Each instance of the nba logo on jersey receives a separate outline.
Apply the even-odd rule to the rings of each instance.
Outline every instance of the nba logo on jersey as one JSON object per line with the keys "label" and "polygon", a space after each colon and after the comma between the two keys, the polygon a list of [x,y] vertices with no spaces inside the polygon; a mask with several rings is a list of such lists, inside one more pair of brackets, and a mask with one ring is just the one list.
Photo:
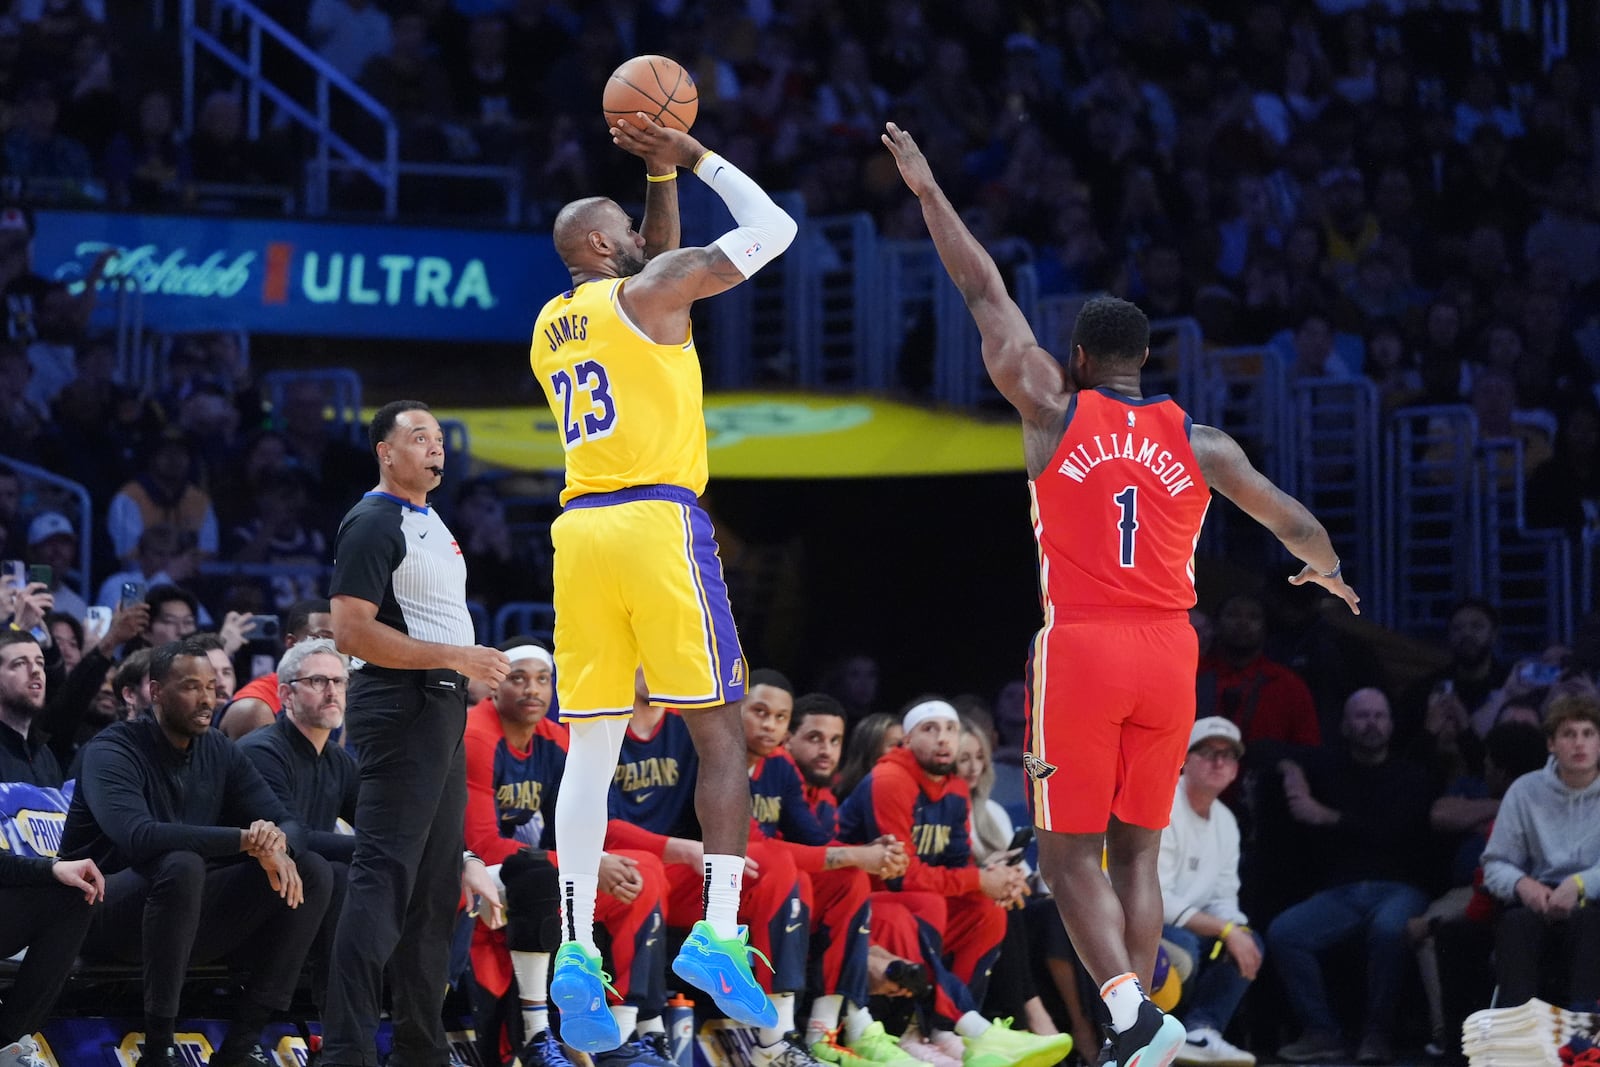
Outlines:
{"label": "nba logo on jersey", "polygon": [[1127,413],[1127,426],[1132,429],[1136,423],[1136,417],[1134,412],[1130,410]]}

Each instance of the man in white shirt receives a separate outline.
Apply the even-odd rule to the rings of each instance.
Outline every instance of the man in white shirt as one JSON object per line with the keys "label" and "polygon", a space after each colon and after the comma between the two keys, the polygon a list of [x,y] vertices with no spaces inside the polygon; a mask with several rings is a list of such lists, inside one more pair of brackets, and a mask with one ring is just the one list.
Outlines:
{"label": "man in white shirt", "polygon": [[1234,814],[1217,799],[1236,779],[1244,748],[1239,728],[1226,718],[1211,716],[1196,721],[1173,803],[1170,823],[1162,833],[1158,868],[1164,906],[1163,938],[1189,953],[1196,965],[1183,1001],[1187,1040],[1176,1056],[1177,1063],[1229,1067],[1255,1067],[1255,1056],[1227,1042],[1222,1036],[1262,961],[1262,943],[1238,905],[1240,834]]}

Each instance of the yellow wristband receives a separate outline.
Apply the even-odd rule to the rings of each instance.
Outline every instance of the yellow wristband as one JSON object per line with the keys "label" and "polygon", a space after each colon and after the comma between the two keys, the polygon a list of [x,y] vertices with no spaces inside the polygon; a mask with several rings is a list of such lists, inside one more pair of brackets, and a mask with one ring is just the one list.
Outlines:
{"label": "yellow wristband", "polygon": [[663,175],[658,175],[646,174],[647,182],[658,183],[676,180],[678,175],[675,168],[673,172]]}
{"label": "yellow wristband", "polygon": [[1579,892],[1578,905],[1580,907],[1586,906],[1587,901],[1586,894],[1586,888],[1584,880],[1581,874],[1576,873],[1571,876]]}
{"label": "yellow wristband", "polygon": [[696,174],[699,168],[707,158],[714,154],[712,150],[706,150],[696,161],[692,169]]}
{"label": "yellow wristband", "polygon": [[1224,946],[1225,941],[1228,935],[1234,930],[1236,923],[1232,921],[1228,921],[1221,930],[1210,954],[1209,959],[1214,960],[1218,958]]}

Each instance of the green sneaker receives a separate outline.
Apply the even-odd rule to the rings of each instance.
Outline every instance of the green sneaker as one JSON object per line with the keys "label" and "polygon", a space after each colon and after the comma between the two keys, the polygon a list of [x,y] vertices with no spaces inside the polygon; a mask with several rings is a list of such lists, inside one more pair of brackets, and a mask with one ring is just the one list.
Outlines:
{"label": "green sneaker", "polygon": [[812,1041],[808,1046],[812,1056],[818,1061],[843,1067],[872,1067],[872,1061],[856,1050],[838,1043],[838,1030],[827,1031],[819,1040]]}
{"label": "green sneaker", "polygon": [[672,964],[672,969],[679,977],[710,994],[718,1008],[726,1015],[742,1025],[772,1029],[778,1022],[777,1008],[753,976],[749,957],[753,953],[767,963],[764,955],[748,946],[748,928],[741,925],[735,938],[719,939],[708,922],[701,920],[695,923]]}
{"label": "green sneaker", "polygon": [[984,1032],[976,1038],[963,1038],[967,1051],[963,1067],[979,1067],[972,1057],[976,1055],[984,1057],[1000,1056],[1015,1067],[1051,1067],[1066,1057],[1072,1049],[1072,1037],[1067,1034],[1044,1036],[1011,1029],[1011,1019],[995,1019]]}
{"label": "green sneaker", "polygon": [[857,1055],[883,1067],[930,1067],[923,1061],[918,1059],[907,1052],[887,1033],[882,1023],[874,1020],[857,1040],[849,1043],[848,1048]]}
{"label": "green sneaker", "polygon": [[549,988],[550,1001],[560,1012],[560,1038],[566,1044],[584,1053],[598,1053],[617,1048],[621,1043],[620,1029],[607,1003],[607,992],[616,993],[601,966],[601,959],[576,941],[567,941],[560,946],[555,956]]}

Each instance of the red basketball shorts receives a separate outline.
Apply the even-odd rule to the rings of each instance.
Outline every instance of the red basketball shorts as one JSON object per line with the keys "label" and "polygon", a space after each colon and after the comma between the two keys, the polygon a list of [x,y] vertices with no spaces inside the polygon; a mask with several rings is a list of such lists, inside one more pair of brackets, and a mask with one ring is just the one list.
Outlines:
{"label": "red basketball shorts", "polygon": [[1023,761],[1036,824],[1044,829],[1068,833],[1103,833],[1112,815],[1124,823],[1154,829],[1166,827],[1196,710],[1197,638],[1184,612],[1154,616],[1149,612],[1085,609],[1040,631],[1035,640],[1029,670],[1030,731]]}

